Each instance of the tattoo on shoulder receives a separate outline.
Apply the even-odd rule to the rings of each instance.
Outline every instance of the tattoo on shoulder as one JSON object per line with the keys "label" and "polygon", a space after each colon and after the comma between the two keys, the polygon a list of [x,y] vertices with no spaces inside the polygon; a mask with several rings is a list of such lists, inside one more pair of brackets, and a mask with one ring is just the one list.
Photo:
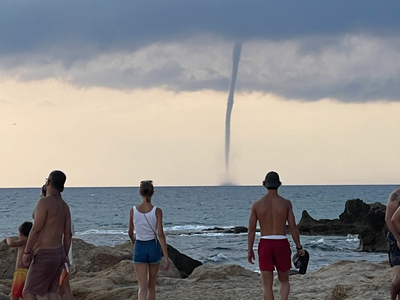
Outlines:
{"label": "tattoo on shoulder", "polygon": [[391,194],[390,199],[392,202],[399,200],[399,196],[397,192],[395,192]]}

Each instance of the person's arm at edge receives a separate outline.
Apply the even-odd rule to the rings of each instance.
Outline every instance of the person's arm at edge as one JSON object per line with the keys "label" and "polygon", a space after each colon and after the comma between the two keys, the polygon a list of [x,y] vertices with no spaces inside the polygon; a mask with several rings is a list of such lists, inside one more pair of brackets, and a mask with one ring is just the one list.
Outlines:
{"label": "person's arm at edge", "polygon": [[400,227],[400,217],[399,213],[397,213],[399,206],[398,206],[400,198],[398,193],[398,189],[389,195],[385,217],[385,219],[387,226],[389,230],[393,235],[395,237],[396,241],[400,243],[400,233],[399,235]]}
{"label": "person's arm at edge", "polygon": [[166,239],[163,229],[163,224],[162,220],[163,216],[162,210],[159,208],[157,208],[156,211],[157,223],[157,227],[158,235],[161,246],[163,253],[165,264],[165,270],[168,270],[169,268],[169,263],[167,246]]}
{"label": "person's arm at edge", "polygon": [[292,236],[294,243],[295,243],[297,252],[301,255],[304,255],[304,251],[300,242],[300,236],[298,228],[296,224],[295,218],[292,207],[292,204],[290,200],[286,200],[289,202],[288,215],[288,220],[289,230]]}
{"label": "person's arm at edge", "polygon": [[133,244],[135,243],[134,231],[133,216],[133,208],[130,209],[129,221],[128,234]]}
{"label": "person's arm at edge", "polygon": [[35,220],[32,227],[27,240],[25,249],[23,257],[23,262],[26,267],[29,267],[32,257],[32,252],[33,248],[37,242],[38,239],[41,231],[45,223],[47,212],[46,208],[44,204],[44,198],[43,198],[38,201],[38,202],[35,208]]}
{"label": "person's arm at edge", "polygon": [[[400,239],[397,238],[400,236],[399,232],[400,228],[400,207],[398,208],[397,208],[392,217],[390,221],[391,221],[392,226],[391,226],[394,230],[390,230],[395,237],[397,242],[400,243]],[[389,226],[387,227],[389,228]]]}
{"label": "person's arm at edge", "polygon": [[[68,255],[70,248],[72,240],[72,231],[71,216],[70,211],[67,205],[66,204],[68,213],[67,215],[67,219],[65,223],[63,239],[63,243],[65,254],[68,258]],[[69,264],[69,261],[68,262]]]}
{"label": "person's arm at edge", "polygon": [[248,253],[247,258],[249,263],[254,264],[253,259],[254,261],[255,257],[253,247],[255,239],[257,221],[257,217],[255,209],[255,205],[254,202],[251,208],[251,211],[249,219],[248,234]]}
{"label": "person's arm at edge", "polygon": [[17,236],[12,236],[14,237],[6,237],[5,240],[6,244],[10,247],[18,247],[22,246],[26,244],[26,239],[21,239],[21,238]]}

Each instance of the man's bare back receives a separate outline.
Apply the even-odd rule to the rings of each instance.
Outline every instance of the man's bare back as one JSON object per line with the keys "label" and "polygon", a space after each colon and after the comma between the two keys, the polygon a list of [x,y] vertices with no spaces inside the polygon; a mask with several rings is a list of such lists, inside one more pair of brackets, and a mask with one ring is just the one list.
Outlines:
{"label": "man's bare back", "polygon": [[54,194],[40,199],[38,202],[34,212],[34,229],[40,229],[40,234],[34,247],[34,249],[49,248],[54,248],[63,245],[63,234],[67,227],[71,228],[70,215],[70,211],[68,206],[59,195]]}
{"label": "man's bare back", "polygon": [[286,235],[286,222],[288,219],[289,214],[292,210],[292,206],[290,201],[285,199],[277,194],[269,193],[263,197],[255,202],[254,201],[253,207],[260,225],[261,233],[262,236],[273,235]]}
{"label": "man's bare back", "polygon": [[[248,252],[252,252],[252,248],[254,243],[257,221],[259,222],[261,234],[262,237],[274,235],[286,236],[286,222],[288,223],[290,232],[297,248],[301,251],[301,255],[305,255],[300,242],[300,235],[295,221],[295,217],[292,209],[292,205],[290,201],[278,195],[278,191],[275,189],[270,189],[266,195],[253,203],[251,210],[249,221],[248,236],[248,243],[249,247]],[[253,256],[249,257],[249,262],[252,262]]]}

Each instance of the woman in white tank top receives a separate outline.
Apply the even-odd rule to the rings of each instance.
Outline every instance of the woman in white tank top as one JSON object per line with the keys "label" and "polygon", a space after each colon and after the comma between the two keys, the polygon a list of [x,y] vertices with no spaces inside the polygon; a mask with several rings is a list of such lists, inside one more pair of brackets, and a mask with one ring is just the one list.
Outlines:
{"label": "woman in white tank top", "polygon": [[[135,269],[137,276],[139,288],[138,300],[151,300],[156,299],[155,294],[155,289],[156,281],[161,259],[161,251],[163,253],[165,269],[169,269],[169,264],[166,240],[163,229],[162,216],[162,210],[151,203],[151,199],[154,192],[154,187],[151,180],[141,181],[139,193],[142,197],[142,203],[130,209],[129,228],[128,233],[131,240],[134,245],[133,258]],[[136,233],[136,238],[134,235],[134,230]]]}

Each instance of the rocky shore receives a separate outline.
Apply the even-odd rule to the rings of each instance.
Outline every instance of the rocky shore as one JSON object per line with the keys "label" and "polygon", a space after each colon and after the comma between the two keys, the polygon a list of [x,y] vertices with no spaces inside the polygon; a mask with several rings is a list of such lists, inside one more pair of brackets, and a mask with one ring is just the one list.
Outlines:
{"label": "rocky shore", "polygon": [[[171,266],[167,272],[161,266],[157,284],[157,298],[165,300],[180,299],[184,300],[235,299],[249,300],[262,298],[262,287],[260,275],[237,265],[205,265],[185,255],[168,245],[168,250]],[[138,287],[132,259],[132,245],[130,241],[114,247],[102,246],[97,247],[74,237],[73,242],[73,264],[70,275],[71,288],[76,300],[114,300],[137,299]],[[340,261],[305,275],[294,275],[290,276],[291,292],[289,299],[324,299],[331,300],[354,299],[388,299],[390,295],[390,285],[392,271],[387,262],[375,263],[364,261]],[[344,212],[336,220],[314,220],[305,210],[298,225],[301,234],[320,235],[336,235],[359,234],[360,242],[359,251],[386,251],[386,242],[385,238],[387,230],[384,220],[386,206],[379,203],[365,204],[361,199],[347,200]],[[4,243],[0,243],[0,300],[9,299],[16,256],[16,249],[10,248]],[[228,231],[232,233],[247,232],[247,227],[236,227],[231,229],[214,228],[213,231]],[[279,294],[279,285],[275,277],[274,292],[277,298]]]}
{"label": "rocky shore", "polygon": [[[305,209],[302,213],[302,216],[298,226],[301,235],[337,236],[347,236],[348,234],[357,235],[360,241],[357,251],[376,252],[388,252],[388,247],[386,237],[388,230],[385,221],[386,206],[378,202],[371,204],[367,204],[359,199],[351,199],[346,202],[344,210],[338,219],[314,219]],[[206,229],[209,231],[228,233],[240,233],[247,232],[247,228],[242,226],[238,226],[231,228],[220,228]]]}
{"label": "rocky shore", "polygon": [[[260,275],[237,265],[226,265],[216,266],[204,265],[182,254],[170,247],[171,255],[171,267],[167,272],[161,268],[157,282],[157,299],[171,300],[182,299],[194,300],[217,299],[241,299],[245,300],[262,299],[262,288]],[[113,247],[97,247],[78,239],[73,239],[74,264],[71,271],[70,278],[71,287],[76,300],[114,300],[137,299],[138,286],[132,259],[132,246],[130,242]],[[340,261],[331,265],[305,275],[291,275],[291,295],[289,299],[329,299],[333,300],[346,299],[387,299],[389,295],[392,271],[388,264],[384,262],[378,264],[364,261],[359,262],[345,261]],[[8,299],[12,282],[12,276],[15,264],[16,251],[3,243],[0,247],[0,300]],[[180,270],[175,266],[180,264],[173,262],[180,259],[186,270]],[[277,297],[279,287],[276,279],[274,290]]]}

